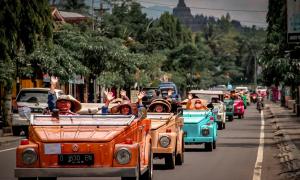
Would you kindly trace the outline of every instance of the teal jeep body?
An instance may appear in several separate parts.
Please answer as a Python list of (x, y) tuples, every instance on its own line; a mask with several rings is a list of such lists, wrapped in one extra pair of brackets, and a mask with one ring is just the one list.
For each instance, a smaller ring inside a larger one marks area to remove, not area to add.
[(184, 132), (184, 140), (185, 144), (200, 144), (204, 143), (206, 151), (211, 151), (216, 148), (217, 134), (217, 122), (216, 124), (215, 120), (217, 117), (216, 113), (215, 113), (210, 110), (183, 110), (184, 125), (183, 125), (182, 129)]
[(228, 121), (232, 121), (233, 120), (234, 112), (234, 107), (233, 103), (234, 104), (233, 100), (229, 99), (225, 99), (224, 102), (225, 104), (226, 102), (226, 117), (228, 117)]

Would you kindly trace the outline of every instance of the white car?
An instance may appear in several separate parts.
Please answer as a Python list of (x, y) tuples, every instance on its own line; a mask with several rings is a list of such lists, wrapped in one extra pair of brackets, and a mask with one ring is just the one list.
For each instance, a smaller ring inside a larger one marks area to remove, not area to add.
[[(21, 131), (25, 131), (25, 136), (28, 132), (28, 128), (29, 124), (26, 119), (21, 118), (18, 113), (18, 108), (24, 107), (28, 107), (31, 108), (31, 112), (34, 114), (42, 114), (44, 109), (49, 106), (48, 105), (47, 103), (48, 99), (48, 93), (50, 89), (51, 88), (25, 88), (20, 90), (19, 94), (17, 95), (16, 100), (13, 106), (12, 123), (12, 127), (13, 135), (15, 136), (19, 136)], [(55, 90), (55, 99), (60, 96), (60, 95), (65, 94), (62, 90), (56, 89)]]
[(214, 109), (217, 110), (218, 110), (217, 118), (216, 121), (218, 124), (218, 130), (220, 130), (225, 129), (226, 119), (226, 106), (225, 104), (217, 103), (213, 103)]
[(257, 92), (255, 93), (258, 93), (258, 89), (259, 90), (265, 94), (266, 94), (267, 89), (266, 88), (262, 86), (258, 86), (255, 91)]

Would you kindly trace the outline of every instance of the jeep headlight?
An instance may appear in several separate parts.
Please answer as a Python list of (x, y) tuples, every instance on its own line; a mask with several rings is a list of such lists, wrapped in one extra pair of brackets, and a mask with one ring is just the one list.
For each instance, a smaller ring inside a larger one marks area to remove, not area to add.
[(131, 158), (131, 152), (126, 148), (121, 148), (116, 152), (115, 157), (116, 161), (120, 164), (124, 165), (130, 162)]
[(37, 159), (37, 154), (33, 148), (28, 148), (24, 150), (21, 155), (21, 159), (24, 164), (29, 165), (34, 165), (32, 164), (36, 163)]
[(201, 132), (203, 136), (208, 136), (210, 134), (210, 130), (207, 128), (203, 128)]
[(162, 147), (166, 148), (170, 145), (171, 141), (170, 137), (166, 135), (164, 135), (160, 138), (159, 142), (161, 146)]

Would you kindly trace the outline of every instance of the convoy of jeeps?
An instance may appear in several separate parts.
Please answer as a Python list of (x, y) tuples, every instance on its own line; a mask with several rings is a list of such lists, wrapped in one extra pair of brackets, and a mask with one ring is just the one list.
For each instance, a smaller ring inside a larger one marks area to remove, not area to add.
[[(115, 111), (113, 107), (127, 106), (120, 103), (111, 103), (108, 107), (108, 113), (103, 113), (101, 108), (105, 105), (101, 103), (96, 104), (82, 103), (81, 110), (76, 113), (63, 113), (55, 108), (52, 113), (36, 114), (30, 106), (18, 108), (18, 117), (28, 122), (28, 130), (27, 139), (23, 139), (17, 149), (15, 175), (19, 180), (37, 178), (51, 180), (55, 180), (59, 177), (119, 177), (123, 180), (140, 179), (151, 180), (153, 176), (153, 158), (165, 159), (165, 169), (174, 169), (178, 165), (184, 165), (184, 154), (186, 145), (197, 145), (204, 144), (205, 151), (212, 151), (217, 148), (218, 130), (224, 130), (228, 121), (233, 121), (234, 117), (243, 118), (248, 101), (248, 92), (239, 91), (233, 92), (228, 91), (198, 90), (191, 90), (189, 94), (189, 98), (180, 102), (178, 100), (178, 95), (167, 97), (162, 96), (161, 99), (154, 99), (145, 107), (131, 107), (130, 113), (126, 115), (120, 110)], [(177, 88), (170, 84), (166, 85), (172, 87), (172, 93), (178, 93)], [(168, 89), (161, 87), (164, 91)]]

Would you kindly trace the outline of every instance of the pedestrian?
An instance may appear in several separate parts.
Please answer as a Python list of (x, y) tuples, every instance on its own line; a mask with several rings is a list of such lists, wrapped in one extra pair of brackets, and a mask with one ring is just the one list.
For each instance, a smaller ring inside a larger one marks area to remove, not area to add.
[(268, 99), (270, 91), (269, 93), (269, 89), (268, 88), (266, 92), (267, 94), (267, 99)]

